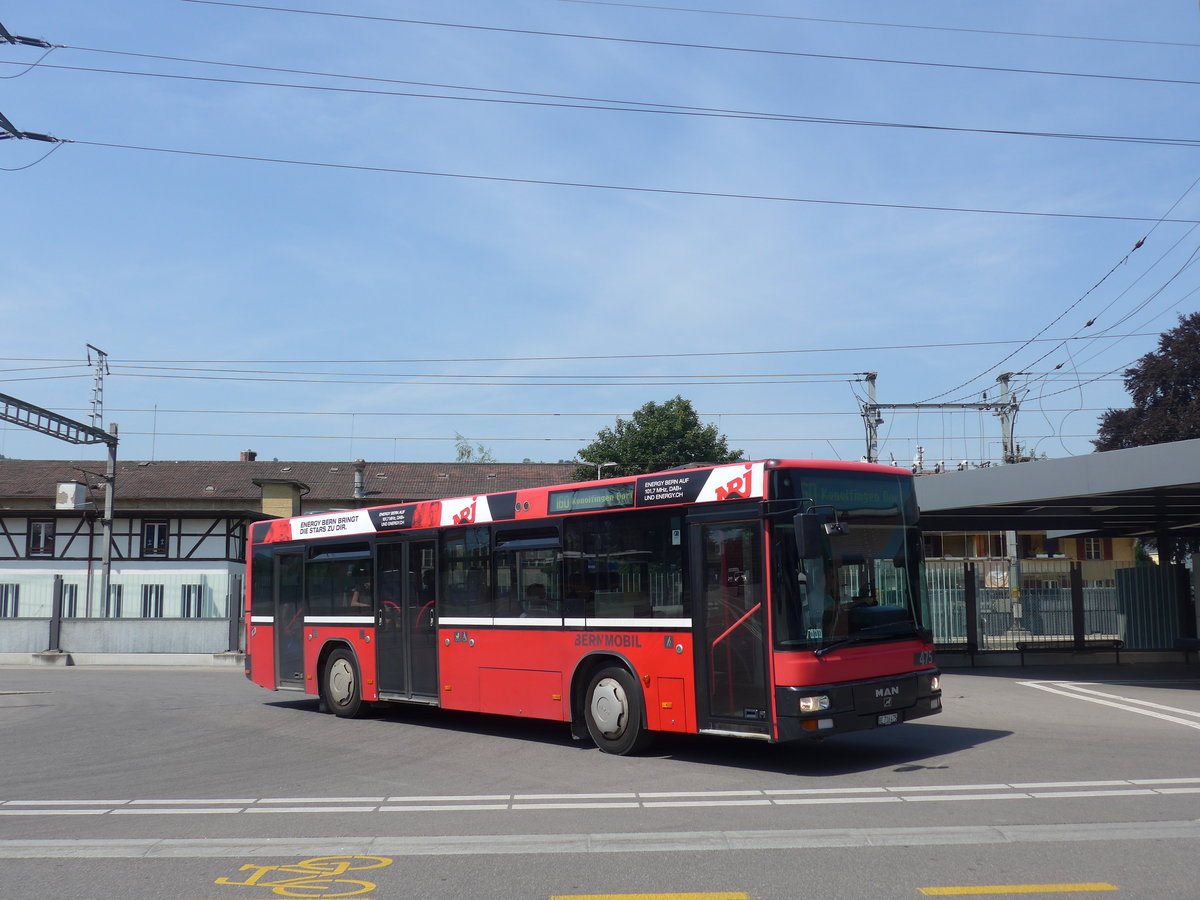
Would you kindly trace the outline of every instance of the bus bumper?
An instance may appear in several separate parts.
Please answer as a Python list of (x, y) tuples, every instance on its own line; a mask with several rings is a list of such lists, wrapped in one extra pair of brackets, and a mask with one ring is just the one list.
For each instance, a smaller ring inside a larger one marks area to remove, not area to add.
[(806, 739), (819, 739), (835, 734), (890, 726), (941, 712), (940, 671), (925, 670), (916, 673), (858, 682), (799, 687), (780, 687), (776, 688), (777, 740), (783, 742)]

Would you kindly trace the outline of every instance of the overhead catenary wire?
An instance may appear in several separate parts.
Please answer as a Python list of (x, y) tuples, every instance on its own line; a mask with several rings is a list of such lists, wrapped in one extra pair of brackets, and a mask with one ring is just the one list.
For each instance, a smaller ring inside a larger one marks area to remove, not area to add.
[[(151, 432), (122, 429), (122, 434), (128, 436), (145, 436), (203, 438), (229, 438), (271, 440), (329, 440), (344, 441), (348, 439), (369, 441), (444, 442), (449, 438), (445, 435), (422, 436), (402, 435), (321, 434), (291, 434), (228, 432)], [(799, 436), (748, 437), (726, 437), (729, 444), (766, 443), (861, 443), (861, 436), (818, 436), (807, 434)], [(585, 445), (594, 439), (596, 435), (572, 436), (472, 436), (462, 436), (469, 441), (528, 443), (555, 442), (571, 442)], [(1030, 435), (1028, 439), (1043, 439), (1057, 437), (1059, 435)], [(1069, 438), (1091, 438), (1091, 434), (1062, 435)], [(915, 437), (902, 440), (918, 442), (919, 438)], [(970, 439), (977, 437), (971, 434)]]
[(672, 380), (637, 382), (609, 381), (598, 380), (586, 381), (540, 381), (536, 382), (515, 380), (507, 381), (491, 380), (475, 381), (464, 375), (464, 380), (401, 380), (389, 375), (373, 379), (329, 378), (320, 379), (291, 377), (281, 378), (235, 376), (122, 373), (114, 370), (114, 377), (132, 378), (255, 383), (332, 384), (436, 386), (452, 386), (562, 387), (639, 386), (645, 387), (721, 385), (728, 386), (818, 384), (829, 384), (828, 380), (810, 379), (762, 379), (686, 380)]
[[(1193, 226), (1173, 244), (1165, 250), (1132, 281), (1099, 311), (1090, 317), (1083, 325), (1076, 329), (1074, 336), (1093, 326), (1190, 236), (1197, 230), (1197, 226)], [(1157, 298), (1187, 269), (1196, 261), (1198, 251), (1194, 250), (1188, 259), (1158, 287), (1153, 290), (1141, 301), (1115, 321), (1090, 336), (1098, 338), (1126, 323)], [(1065, 349), (1074, 369), (1076, 365), (1071, 346), (1064, 343), (1052, 347), (1023, 369), (1031, 369), (1060, 349)], [(1200, 176), (1188, 186), (1165, 212), (1164, 217), (1171, 214), (1200, 183)], [(1160, 223), (1156, 223), (1135, 246), (1134, 251), (1144, 244), (1158, 228)], [(1087, 362), (1110, 349), (1111, 345), (1081, 361)]]
[[(850, 372), (792, 372), (788, 373), (725, 373), (703, 374), (676, 373), (665, 375), (647, 373), (639, 374), (606, 374), (592, 375), (573, 373), (569, 377), (592, 379), (651, 380), (685, 378), (698, 380), (736, 378), (795, 378), (818, 379), (824, 378), (838, 380), (857, 379), (858, 373)], [(386, 374), (366, 372), (328, 372), (305, 370), (278, 370), (250, 369), (165, 367), (123, 363), (113, 365), (129, 374), (135, 374), (131, 370), (143, 370), (161, 372), (291, 375), (346, 377), (390, 377)], [(409, 373), (405, 377), (455, 380), (463, 378), (545, 380), (564, 377), (562, 375), (526, 374), (477, 374), (461, 375), (454, 373)]]
[(977, 381), (1015, 357), (1035, 340), (1042, 337), (1045, 332), (1062, 320), (1067, 314), (1081, 303), (1126, 262), (1144, 243), (1144, 238), (1138, 242), (1094, 284), (1051, 321), (1041, 328), (1033, 337), (1010, 352), (1004, 357), (981, 372), (947, 390), (932, 396), (921, 402), (928, 402), (939, 399), (957, 391)]
[(791, 204), (806, 204), (845, 207), (1059, 219), (1122, 222), (1168, 222), (1176, 224), (1200, 224), (1200, 219), (1163, 219), (1147, 216), (1078, 213), (891, 203), (742, 193), (706, 190), (692, 190), (552, 179), (541, 179), (329, 162), (140, 145), (73, 139), (65, 141), (73, 145), (214, 159), (243, 161), (380, 174), (429, 177), (524, 185), (559, 187), (600, 191)]
[(234, 2), (230, 0), (181, 0), (195, 4), (260, 11), (456, 29), (544, 37), (732, 53), (817, 59), (879, 64), (1042, 76), (1109, 80), (1165, 84), (1200, 85), (1200, 80), (1179, 79), (992, 66), (817, 53), (789, 50), (745, 47), (562, 32), (426, 20)]
[[(1198, 176), (1180, 195), (1160, 218), (1109, 271), (1053, 320), (1033, 336), (1030, 341), (1041, 337), (1051, 327), (1060, 321), (1105, 282), (1141, 248), (1166, 219), (1200, 183)], [(1026, 344), (1010, 352), (1001, 360), (979, 374), (929, 399), (937, 399), (968, 386), (1003, 365), (1022, 351)], [(1116, 327), (1126, 321), (1158, 295), (1180, 274), (1196, 260), (1197, 251), (1193, 251), (1187, 262), (1135, 309), (1110, 327)], [(1116, 299), (1103, 308), (1101, 313), (1088, 319), (1085, 324), (1076, 330), (1075, 337), (1082, 331), (1092, 326), (1102, 314), (1112, 307)], [(1065, 343), (1039, 356), (1031, 365), (1037, 365)], [(1146, 272), (1152, 269), (1166, 257), (1166, 252), (1150, 265)], [(1101, 334), (1093, 334), (1091, 338), (1099, 338)], [(1127, 292), (1128, 288), (1119, 295), (1118, 299)], [(1181, 243), (1183, 238), (1175, 244)]]
[(824, 18), (807, 16), (673, 6), (645, 3), (623, 2), (616, 0), (552, 0), (558, 2), (587, 5), (689, 13), (707, 15), (759, 19), (821, 23), (868, 27), (946, 32), (1016, 37), (1158, 46), (1200, 47), (1197, 43), (1097, 36), (956, 27), (952, 26)]
[[(254, 80), (55, 64), (42, 67), (57, 70), (177, 80), (240, 86), (269, 87), (296, 90), (456, 102), (497, 104), (585, 111), (746, 120), (785, 123), (912, 130), (939, 133), (950, 133), (1165, 146), (1200, 147), (1200, 138), (1189, 138), (1118, 135), (997, 128), (973, 128), (935, 124), (850, 119), (777, 112), (719, 108), (645, 101), (505, 90), (464, 85), (442, 84), (307, 70), (303, 70), (80, 47), (67, 47), (76, 50), (97, 53), (110, 53), (167, 61), (342, 79), (361, 80), (491, 94), (519, 95), (522, 99), (491, 96), (469, 96)], [(0, 65), (18, 65), (1, 59)]]
[[(335, 359), (295, 358), (261, 359), (181, 359), (121, 358), (121, 364), (224, 365), (286, 365), (309, 364), (313, 365), (439, 363), (545, 362), (550, 361), (636, 360), (797, 355), (823, 353), (897, 351), (951, 348), (966, 348), (1025, 343), (1025, 339), (1001, 339), (996, 340), (919, 343), (913, 344), (846, 346), (820, 348), (797, 348), (754, 350), (734, 350), (625, 354), (586, 354), (535, 356), (412, 357)], [(85, 363), (62, 357), (0, 357), (0, 362), (72, 363), (85, 368)], [(1107, 335), (1112, 340), (1130, 337), (1158, 337), (1158, 332), (1142, 332), (1120, 335)], [(1057, 342), (1062, 338), (1041, 338), (1034, 341)]]
[[(109, 413), (154, 413), (166, 415), (237, 415), (297, 417), (431, 418), (611, 418), (632, 416), (634, 410), (598, 412), (548, 411), (401, 411), (226, 409), (206, 409), (126, 407), (106, 407)], [(861, 417), (861, 412), (841, 410), (776, 410), (763, 411), (697, 411), (697, 415), (706, 418), (726, 418)], [(1105, 408), (1066, 407), (1045, 410), (1049, 412), (1104, 412)], [(63, 412), (86, 412), (91, 407), (66, 407)]]
[[(548, 380), (552, 380), (553, 376), (542, 376)], [(594, 377), (592, 376), (581, 376), (584, 377)], [(604, 377), (602, 376), (594, 376), (597, 377)], [(371, 377), (377, 377), (373, 375), (372, 375)]]

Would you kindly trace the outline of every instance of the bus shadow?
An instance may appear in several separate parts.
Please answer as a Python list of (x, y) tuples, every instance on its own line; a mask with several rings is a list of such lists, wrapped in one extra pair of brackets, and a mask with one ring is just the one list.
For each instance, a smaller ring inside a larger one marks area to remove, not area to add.
[(261, 705), (275, 709), (318, 712), (318, 700), (314, 697), (304, 697), (303, 699), (287, 700), (267, 700)]
[(372, 717), (386, 722), (478, 736), (530, 742), (551, 746), (594, 748), (589, 741), (577, 741), (571, 737), (568, 725), (562, 722), (520, 718), (444, 709), (433, 707), (384, 704), (376, 707)]
[[(913, 723), (837, 736), (824, 741), (804, 741), (782, 744), (700, 735), (660, 734), (640, 757), (696, 766), (716, 766), (820, 778), (889, 769), (901, 773), (950, 768), (945, 757), (1012, 735), (1006, 731), (922, 723)], [(408, 726), (589, 753), (601, 753), (589, 740), (575, 740), (564, 722), (514, 718), (430, 707), (381, 704), (357, 724), (389, 727)], [(267, 702), (266, 706), (321, 716), (315, 697)], [(343, 721), (335, 726), (344, 730), (348, 723)]]
[(830, 777), (887, 769), (900, 773), (948, 769), (947, 756), (1010, 736), (1014, 732), (927, 724), (911, 724), (859, 734), (842, 735), (823, 741), (771, 744), (703, 736), (670, 736), (661, 738), (645, 755), (693, 764), (723, 766), (781, 774)]
[[(1010, 736), (1014, 732), (922, 723), (903, 725), (835, 737), (825, 741), (768, 744), (755, 741), (697, 735), (660, 734), (641, 757), (688, 764), (731, 767), (772, 773), (830, 777), (888, 768), (901, 772), (947, 769), (944, 757)], [(377, 719), (422, 727), (594, 753), (601, 753), (589, 740), (575, 740), (564, 723), (503, 717), (419, 707), (387, 707), (374, 713)]]

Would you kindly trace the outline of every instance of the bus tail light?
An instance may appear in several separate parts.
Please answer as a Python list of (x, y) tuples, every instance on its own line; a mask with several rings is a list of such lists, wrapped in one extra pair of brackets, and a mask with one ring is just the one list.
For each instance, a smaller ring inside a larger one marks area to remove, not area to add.
[(813, 713), (823, 711), (828, 709), (830, 705), (830, 701), (828, 695), (814, 695), (800, 698), (798, 702), (799, 713)]

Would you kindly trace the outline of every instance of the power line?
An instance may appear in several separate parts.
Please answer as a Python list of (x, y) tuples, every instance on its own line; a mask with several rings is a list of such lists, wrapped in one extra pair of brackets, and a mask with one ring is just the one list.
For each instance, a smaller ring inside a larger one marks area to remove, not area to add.
[[(1127, 286), (1097, 313), (1089, 318), (1085, 324), (1076, 330), (1076, 335), (1089, 328), (1111, 309), (1123, 298), (1173, 251), (1196, 230), (1197, 226), (1193, 226), (1170, 247), (1166, 250)], [(1194, 250), (1187, 262), (1143, 300), (1114, 322), (1091, 336), (1097, 338), (1127, 322), (1160, 296), (1173, 281), (1195, 261), (1197, 251)], [(1170, 215), (1200, 183), (1199, 176), (1181, 194), (1163, 216)], [(1064, 344), (1053, 347), (1029, 365), (1035, 366), (1052, 354), (1065, 347), (1071, 364), (1075, 366), (1074, 356), (1069, 346)], [(1132, 249), (1137, 249), (1148, 240), (1159, 227), (1156, 223)], [(1101, 350), (1082, 362), (1090, 361), (1105, 351)], [(1129, 259), (1127, 255), (1118, 265)]]
[[(498, 183), (560, 187), (617, 192), (780, 203), (935, 212), (943, 212), (1094, 221), (1159, 222), (1178, 224), (1200, 224), (1196, 219), (1162, 219), (1155, 217), (1033, 211), (854, 201), (664, 188), (446, 172), (291, 159), (80, 140), (66, 141), (74, 145), (215, 159), (244, 161), (371, 173), (443, 178)], [(202, 2), (202, 0), (185, 0), (185, 2)]]
[[(751, 378), (827, 378), (841, 380), (858, 376), (853, 372), (836, 372), (832, 373), (747, 373), (697, 374), (675, 373), (668, 375), (644, 374), (609, 374), (597, 375), (573, 374), (568, 377), (590, 379), (668, 379), (677, 378), (700, 379)], [(333, 372), (315, 371), (213, 368), (186, 368), (178, 366), (168, 367), (120, 364), (119, 368), (126, 370), (135, 369), (175, 372), (199, 372), (229, 374), (253, 374), (344, 377), (394, 377), (386, 373), (358, 372)], [(479, 378), (492, 380), (515, 379), (545, 380), (564, 377), (560, 374), (552, 375), (530, 374), (521, 375), (509, 374), (478, 374), (462, 375), (447, 373), (405, 373), (405, 377), (457, 380), (467, 378)]]
[[(372, 411), (256, 410), (153, 408), (110, 408), (108, 412), (121, 413), (186, 414), (207, 415), (241, 415), (295, 417), (431, 418), (435, 417), (454, 418), (609, 418), (632, 416), (633, 410), (617, 412), (516, 412)], [(762, 418), (844, 416), (859, 418), (859, 412), (835, 411), (793, 411), (771, 410), (763, 412), (696, 412), (699, 416), (709, 418), (723, 417)]]
[(895, 65), (1001, 73), (1169, 84), (1197, 85), (1200, 81), (1105, 74), (947, 63), (815, 53), (808, 52), (666, 41), (468, 24), (292, 8), (233, 2), (229, 0), (182, 0), (190, 3), (264, 11), (391, 23), (521, 35), (712, 51)]
[[(1081, 303), (1126, 262), (1145, 242), (1143, 237), (1135, 243), (1133, 247), (1094, 284), (1051, 321), (1041, 328), (1030, 340), (1013, 350), (998, 362), (993, 364), (978, 374), (951, 388), (921, 402), (928, 402), (948, 395), (976, 381), (1010, 360), (1064, 318), (1067, 314)], [(1034, 364), (1041, 361), (1052, 350), (1038, 359)]]
[[(571, 386), (576, 387), (616, 386), (627, 387), (788, 385), (801, 384), (829, 384), (829, 381), (808, 378), (764, 380), (698, 380), (693, 376), (683, 376), (688, 380), (634, 381), (541, 381), (535, 382), (514, 380), (508, 381), (436, 380), (396, 380), (395, 376), (382, 376), (369, 380), (338, 378), (317, 379), (311, 378), (280, 378), (236, 376), (114, 373), (114, 377), (131, 378), (256, 383), (319, 384), (402, 385), (432, 387), (436, 386), (549, 387)], [(487, 376), (443, 376), (443, 378), (466, 378)], [(597, 379), (616, 376), (589, 376)], [(507, 376), (514, 379), (528, 376)], [(498, 379), (506, 376), (490, 376)]]
[[(1042, 336), (1099, 287), (1140, 249), (1159, 226), (1183, 201), (1200, 182), (1199, 177), (1190, 184), (1146, 234), (1102, 277), (1054, 319), (1032, 337), (1030, 342)], [(1139, 305), (1108, 328), (1115, 328), (1129, 319), (1160, 295), (1172, 281), (1194, 262), (1199, 251), (1194, 251), (1186, 263)], [(1023, 350), (1027, 344), (1012, 351), (997, 363), (970, 379), (930, 399), (937, 399), (967, 386), (1005, 363)], [(1098, 314), (1092, 317), (1081, 327), (1076, 330), (1076, 334), (1092, 326), (1101, 315), (1113, 306), (1132, 286), (1123, 291)], [(1066, 344), (1060, 345), (1049, 350), (1030, 365), (1036, 365)], [(1165, 252), (1133, 283), (1139, 281), (1165, 257)], [(1088, 336), (1096, 340), (1101, 334)]]
[[(428, 442), (440, 442), (452, 439), (445, 435), (427, 436), (342, 434), (286, 434), (222, 432), (141, 432), (122, 429), (122, 436), (206, 438), (228, 438), (274, 440), (330, 440)], [(757, 443), (861, 443), (861, 436), (843, 436), (823, 437), (807, 435), (801, 436), (753, 437), (727, 437), (728, 442), (734, 444)], [(517, 436), (465, 436), (467, 440), (482, 442), (506, 442), (519, 443), (562, 442), (587, 443), (595, 439), (595, 435), (578, 437)], [(992, 439), (990, 435), (956, 435), (956, 440)], [(1061, 435), (1066, 438), (1083, 439), (1094, 437), (1094, 433)], [(1028, 435), (1027, 440), (1044, 439), (1060, 435)], [(894, 438), (891, 440), (913, 442), (921, 439), (913, 438)]]
[[(542, 100), (511, 99), (496, 97), (479, 97), (252, 80), (64, 65), (43, 65), (55, 70), (108, 74), (243, 86), (269, 87), (310, 91), (474, 103), (502, 104), (529, 107), (755, 121), (895, 129), (1008, 137), (1021, 137), (1162, 146), (1200, 147), (1200, 139), (1039, 131), (993, 128), (973, 128), (915, 123), (847, 119), (774, 112), (679, 105), (643, 101), (523, 92), (459, 85), (443, 85), (325, 72), (296, 70), (262, 66), (86, 48), (69, 47), (78, 50), (100, 53), (118, 53), (159, 60), (300, 74), (330, 78), (343, 78), (435, 87), (453, 90), (511, 94), (547, 98)], [(12, 62), (0, 61), (0, 65), (18, 65)]]
[[(716, 351), (673, 353), (493, 357), (408, 357), (377, 359), (212, 359), (155, 359), (127, 358), (120, 364), (257, 365), (275, 364), (284, 365), (310, 364), (317, 365), (357, 364), (362, 365), (424, 363), (533, 362), (603, 360), (635, 360), (796, 355), (820, 353), (873, 352), (998, 346), (1028, 343), (1025, 339), (951, 342), (823, 348), (794, 348), (774, 350)], [(0, 357), (0, 362), (73, 363), (82, 368), (87, 368), (85, 364), (66, 358), (47, 358)], [(1103, 336), (1115, 340), (1133, 337), (1158, 337), (1158, 331)], [(1039, 338), (1032, 342), (1058, 342), (1064, 340), (1094, 340), (1094, 335), (1086, 338)]]
[(1200, 44), (1139, 39), (996, 30), (959, 27), (849, 20), (738, 11), (703, 9), (603, 0), (555, 0), (561, 2), (589, 5), (630, 8), (761, 19), (810, 22), (884, 28), (920, 30), (1019, 37), (1161, 46), (1200, 47)]

